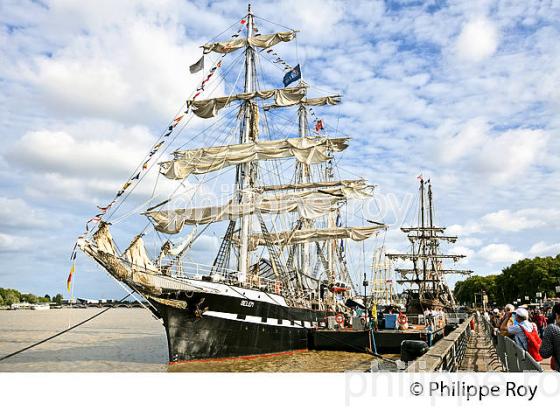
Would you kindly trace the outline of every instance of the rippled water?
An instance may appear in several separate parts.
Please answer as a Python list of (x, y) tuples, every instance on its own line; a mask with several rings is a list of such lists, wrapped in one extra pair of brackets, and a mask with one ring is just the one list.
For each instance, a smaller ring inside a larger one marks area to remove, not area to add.
[[(111, 310), (90, 322), (70, 332), (14, 357), (0, 362), (0, 372), (15, 371), (31, 372), (38, 371), (76, 371), (87, 372), (110, 371), (125, 372), (129, 371), (148, 372), (174, 371), (187, 372), (323, 372), (364, 371), (370, 368), (373, 359), (371, 355), (357, 353), (316, 351), (300, 352), (284, 355), (238, 360), (228, 360), (167, 365), (167, 346), (163, 325), (144, 309), (129, 309), (121, 308)], [(44, 311), (0, 311), (0, 356), (13, 352), (49, 336), (99, 312), (96, 308), (84, 309), (67, 309)], [(383, 367), (390, 364), (382, 363)]]

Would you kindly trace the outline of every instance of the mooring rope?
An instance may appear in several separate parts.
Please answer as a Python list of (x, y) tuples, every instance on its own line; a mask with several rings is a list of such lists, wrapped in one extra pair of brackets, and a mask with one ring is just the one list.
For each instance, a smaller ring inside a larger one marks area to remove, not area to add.
[[(72, 326), (58, 333), (24, 348), (12, 353), (2, 357), (0, 357), (0, 362), (11, 357), (15, 356), (28, 350), (44, 343), (70, 331), (92, 320), (101, 315), (109, 310), (114, 307), (114, 305), (108, 307), (100, 312), (92, 316), (87, 319)], [(121, 303), (134, 293), (136, 292), (133, 290), (120, 300), (116, 303)]]

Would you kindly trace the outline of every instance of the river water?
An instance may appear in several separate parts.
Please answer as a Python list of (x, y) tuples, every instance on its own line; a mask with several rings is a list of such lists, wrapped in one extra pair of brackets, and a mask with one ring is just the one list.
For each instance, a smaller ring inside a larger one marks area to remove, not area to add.
[[(356, 353), (317, 351), (301, 352), (285, 355), (257, 358), (246, 360), (230, 360), (211, 362), (197, 362), (168, 366), (166, 337), (161, 322), (153, 317), (147, 310), (139, 308), (117, 308), (110, 310), (99, 317), (61, 336), (11, 358), (0, 362), (0, 372), (163, 372), (167, 371), (192, 372), (325, 372), (364, 371), (370, 369), (373, 359), (371, 355)], [(8, 354), (52, 335), (99, 312), (97, 308), (83, 309), (67, 309), (40, 311), (0, 311), (0, 357)], [(379, 361), (379, 367), (390, 366), (387, 361)]]

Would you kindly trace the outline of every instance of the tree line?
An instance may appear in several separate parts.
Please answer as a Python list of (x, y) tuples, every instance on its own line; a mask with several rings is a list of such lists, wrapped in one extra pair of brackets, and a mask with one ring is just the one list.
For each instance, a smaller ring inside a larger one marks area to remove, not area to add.
[(531, 259), (523, 259), (502, 270), (500, 274), (485, 276), (473, 276), (463, 281), (457, 282), (454, 289), (455, 298), (461, 304), (471, 304), (477, 300), (480, 304), (482, 290), (488, 295), (489, 302), (501, 306), (520, 299), (525, 303), (525, 296), (529, 297), (532, 302), (539, 291), (544, 299), (545, 294), (548, 298), (556, 296), (555, 288), (560, 285), (560, 254), (555, 257), (538, 257)]
[(26, 302), (31, 304), (42, 303), (52, 303), (61, 304), (63, 298), (62, 294), (58, 294), (51, 298), (51, 296), (47, 294), (41, 297), (30, 293), (22, 293), (17, 290), (13, 289), (8, 289), (0, 288), (0, 306), (7, 306), (11, 305), (15, 303), (24, 303)]

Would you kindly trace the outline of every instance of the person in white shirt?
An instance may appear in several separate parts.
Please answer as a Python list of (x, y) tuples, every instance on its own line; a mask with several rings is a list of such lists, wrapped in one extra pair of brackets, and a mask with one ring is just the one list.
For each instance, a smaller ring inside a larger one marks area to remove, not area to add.
[(507, 330), (509, 335), (513, 337), (514, 341), (521, 347), (525, 350), (528, 350), (528, 345), (527, 338), (523, 330), (524, 329), (530, 334), (536, 326), (536, 325), (528, 320), (528, 311), (524, 308), (518, 308), (515, 312), (515, 320), (513, 325), (508, 326)]

